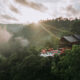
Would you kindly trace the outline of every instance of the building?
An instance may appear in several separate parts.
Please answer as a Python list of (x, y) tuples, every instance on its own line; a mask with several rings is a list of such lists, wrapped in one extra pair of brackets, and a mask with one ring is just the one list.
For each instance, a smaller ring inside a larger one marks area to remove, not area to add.
[(74, 34), (76, 35), (64, 36), (60, 39), (59, 46), (59, 48), (72, 48), (72, 45), (79, 45), (80, 43), (80, 35), (78, 35)]
[(77, 34), (73, 35), (79, 42), (80, 40), (80, 35), (75, 35)]

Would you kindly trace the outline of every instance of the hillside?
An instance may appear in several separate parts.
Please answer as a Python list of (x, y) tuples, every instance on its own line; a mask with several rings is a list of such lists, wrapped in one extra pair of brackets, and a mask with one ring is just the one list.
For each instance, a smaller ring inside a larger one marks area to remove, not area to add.
[[(75, 33), (79, 33), (79, 27), (77, 27), (75, 26), (80, 25), (79, 21), (80, 23), (80, 20), (79, 19), (73, 20), (63, 19), (65, 18), (61, 19), (63, 18), (56, 18), (58, 19), (53, 20), (55, 19), (51, 20), (41, 21), (38, 23), (34, 23), (26, 25), (28, 24), (24, 25), (20, 24), (5, 24), (5, 26), (6, 26), (8, 31), (12, 33), (14, 37), (23, 37), (29, 40), (30, 41), (30, 45), (37, 46), (44, 46), (48, 41), (51, 45), (52, 44), (56, 43), (53, 41), (58, 40), (59, 40), (61, 36), (66, 35), (72, 34)], [(0, 24), (2, 26), (4, 26), (4, 24)], [(76, 29), (74, 28), (76, 27)]]
[[(80, 78), (80, 46), (78, 45), (73, 45), (72, 49), (66, 50), (61, 54), (59, 55), (56, 54), (52, 57), (41, 57), (41, 50), (44, 49), (49, 49), (50, 47), (54, 49), (58, 48), (58, 43), (61, 36), (65, 35), (74, 34), (74, 33), (79, 34), (80, 32), (80, 27), (79, 29), (80, 24), (80, 20), (71, 20), (73, 21), (66, 19), (67, 20), (57, 19), (55, 20), (40, 21), (40, 22), (35, 24), (35, 23), (25, 25), (19, 24), (1, 24), (0, 33), (0, 69), (0, 79), (3, 80), (79, 80)], [(5, 43), (3, 44), (2, 45), (3, 39)], [(6, 28), (3, 27), (6, 26)]]

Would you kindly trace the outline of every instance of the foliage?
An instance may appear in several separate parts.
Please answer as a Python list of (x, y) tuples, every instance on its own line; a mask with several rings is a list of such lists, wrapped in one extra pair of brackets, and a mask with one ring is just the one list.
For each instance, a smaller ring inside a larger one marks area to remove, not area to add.
[(56, 55), (53, 57), (42, 57), (38, 56), (40, 55), (39, 49), (38, 51), (35, 47), (33, 48), (28, 49), (24, 48), (23, 50), (17, 50), (16, 53), (12, 53), (9, 57), (0, 56), (0, 79), (3, 80), (79, 80), (80, 78), (80, 46), (74, 45), (72, 49), (73, 50), (66, 50), (64, 54), (63, 52), (63, 54), (59, 56), (60, 55)]
[[(22, 37), (28, 40), (29, 40), (30, 44), (28, 45), (33, 46), (31, 45), (36, 46), (44, 47), (47, 42), (52, 43), (51, 38), (52, 37), (54, 39), (56, 39), (57, 36), (59, 38), (65, 35), (70, 35), (76, 33), (74, 34), (79, 34), (80, 32), (80, 26), (79, 28), (80, 24), (80, 19), (76, 19), (72, 20), (65, 18), (59, 17), (61, 18), (59, 18), (48, 20), (41, 21), (37, 24), (31, 23), (33, 24), (20, 25), (22, 24), (6, 24), (7, 26), (8, 31), (12, 33), (14, 35), (14, 39), (16, 37)], [(1, 23), (0, 25), (2, 26)], [(55, 49), (54, 45), (53, 46)], [(54, 42), (55, 44), (55, 41)]]
[[(45, 30), (44, 31), (40, 25), (37, 25), (33, 24), (27, 25), (16, 32), (14, 33), (14, 37), (20, 36), (26, 38), (30, 41), (30, 45), (27, 47), (23, 47), (19, 45), (20, 44), (14, 42), (14, 40), (7, 44), (2, 47), (1, 45), (0, 48), (0, 80), (79, 80), (80, 78), (80, 46), (78, 45), (74, 45), (72, 49), (73, 50), (67, 50), (62, 54), (59, 56), (60, 55), (56, 55), (53, 57), (42, 57), (40, 56), (40, 52), (41, 48), (52, 47), (55, 49), (58, 47), (58, 42), (59, 40), (55, 37), (59, 37), (58, 38), (62, 36), (71, 34), (76, 33), (80, 33), (80, 27), (79, 29), (80, 21), (79, 19), (73, 20), (64, 19), (60, 18), (56, 18), (58, 19), (49, 20), (40, 22), (41, 25), (45, 25), (44, 27), (47, 29), (46, 31)], [(33, 26), (40, 27), (38, 28), (33, 28)], [(31, 47), (34, 45), (36, 47)], [(48, 30), (48, 32), (46, 32), (47, 31)]]

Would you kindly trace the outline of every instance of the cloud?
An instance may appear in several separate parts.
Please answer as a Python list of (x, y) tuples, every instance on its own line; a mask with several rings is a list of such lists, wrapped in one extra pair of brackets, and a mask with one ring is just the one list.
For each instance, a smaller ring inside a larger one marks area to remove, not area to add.
[[(37, 2), (48, 2), (49, 3), (56, 2), (56, 3), (64, 1), (65, 0), (35, 0)], [(33, 1), (35, 1), (33, 0), (31, 0)]]
[(69, 5), (66, 9), (68, 13), (72, 14), (73, 15), (78, 15), (80, 13), (79, 10), (75, 9), (72, 5)]
[(1, 17), (8, 20), (16, 20), (17, 22), (17, 19), (8, 15), (4, 14), (6, 15), (0, 15), (0, 17)]
[(22, 5), (27, 6), (34, 9), (41, 11), (43, 11), (48, 10), (46, 9), (48, 8), (43, 5), (39, 3), (36, 3), (31, 1), (31, 2), (27, 0), (15, 0), (16, 2)]
[(17, 2), (23, 5), (28, 5), (29, 3), (25, 0), (14, 0)]
[(16, 13), (19, 13), (19, 10), (15, 7), (12, 5), (10, 5), (10, 10)]
[(0, 44), (2, 44), (6, 43), (11, 39), (12, 35), (12, 34), (9, 33), (5, 27), (4, 28), (0, 27)]
[(25, 24), (33, 22), (38, 22), (39, 20), (43, 20), (55, 18), (60, 17), (73, 18), (77, 18), (75, 17), (79, 18), (80, 17), (79, 13), (80, 15), (80, 0), (0, 0), (0, 23), (5, 24), (5, 23), (8, 24), (10, 23)]

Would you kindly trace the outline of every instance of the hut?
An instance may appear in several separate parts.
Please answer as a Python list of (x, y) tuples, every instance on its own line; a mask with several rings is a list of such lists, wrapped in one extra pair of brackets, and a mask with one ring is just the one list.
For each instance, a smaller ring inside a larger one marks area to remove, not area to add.
[(68, 36), (63, 36), (60, 40), (59, 44), (59, 48), (72, 48), (72, 45), (79, 45), (80, 43), (80, 35), (72, 35)]

